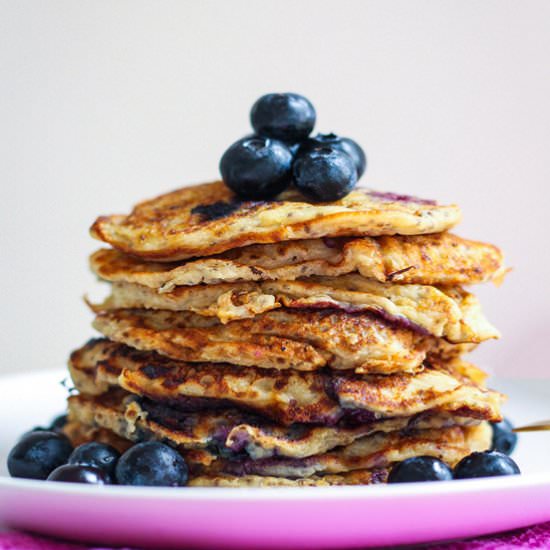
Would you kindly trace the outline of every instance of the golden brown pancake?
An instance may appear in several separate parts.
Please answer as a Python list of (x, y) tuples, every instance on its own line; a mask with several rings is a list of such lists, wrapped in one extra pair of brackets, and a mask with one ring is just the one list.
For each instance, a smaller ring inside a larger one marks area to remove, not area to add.
[(147, 262), (114, 249), (100, 249), (90, 257), (91, 269), (105, 281), (133, 283), (167, 292), (178, 286), (272, 280), (291, 280), (312, 276), (328, 276), (333, 277), (355, 272), (382, 282), (451, 286), (479, 283), (491, 280), (498, 281), (504, 274), (502, 251), (493, 245), (467, 240), (449, 233), (439, 233), (434, 235), (314, 239), (255, 245), (233, 249), (216, 256), (174, 263)]
[(151, 260), (172, 261), (220, 253), (233, 248), (254, 244), (323, 237), (399, 235), (414, 235), (436, 233), (450, 229), (460, 221), (461, 213), (457, 205), (441, 206), (429, 201), (387, 193), (357, 189), (338, 201), (327, 203), (310, 203), (294, 190), (285, 191), (276, 200), (255, 202), (241, 202), (221, 181), (213, 183), (186, 187), (138, 204), (129, 215), (101, 216), (90, 229), (93, 236), (124, 252)]
[[(373, 484), (385, 482), (388, 474), (388, 470), (382, 469), (370, 471), (352, 471), (344, 474), (321, 476), (313, 476), (309, 478), (295, 479), (252, 475), (244, 476), (236, 476), (216, 473), (206, 474), (196, 474), (192, 471), (189, 479), (188, 486), (203, 487), (292, 487)], [(92, 441), (98, 441), (109, 444), (123, 452), (129, 448), (133, 443), (116, 435), (108, 430), (96, 428), (82, 424), (77, 421), (71, 421), (62, 428), (74, 447)], [(191, 457), (186, 456), (186, 461)]]
[(499, 337), (499, 333), (485, 318), (476, 297), (458, 287), (442, 287), (380, 283), (357, 275), (345, 275), (333, 278), (315, 277), (293, 281), (273, 281), (179, 287), (170, 292), (160, 293), (145, 286), (129, 283), (113, 283), (111, 294), (104, 303), (92, 307), (97, 311), (128, 308), (138, 308), (177, 311), (190, 311), (206, 317), (216, 317), (223, 323), (235, 320), (250, 318), (283, 306), (292, 309), (331, 309), (357, 313), (364, 311), (374, 312), (395, 323), (457, 343), (478, 343), (487, 339)]
[(216, 319), (185, 312), (121, 309), (98, 314), (93, 324), (95, 328), (110, 339), (144, 351), (155, 351), (176, 360), (219, 362), (263, 368), (293, 369), (307, 371), (328, 367), (338, 370), (352, 370), (358, 373), (373, 373), (416, 372), (422, 369), (422, 364), (426, 357), (453, 357), (469, 349), (467, 345), (451, 345), (444, 341), (396, 326), (372, 314), (351, 314), (326, 310), (294, 310), (282, 309), (222, 325)]
[[(362, 438), (345, 447), (340, 447), (329, 452), (301, 459), (283, 458), (273, 458), (254, 460), (240, 457), (228, 458), (211, 456), (209, 460), (201, 460), (199, 453), (180, 451), (190, 467), (192, 479), (200, 476), (209, 478), (223, 476), (233, 476), (233, 479), (259, 476), (263, 478), (300, 479), (316, 480), (319, 476), (332, 475), (345, 475), (355, 471), (359, 476), (370, 471), (374, 476), (377, 472), (386, 471), (394, 464), (415, 456), (433, 456), (452, 466), (472, 452), (486, 450), (491, 444), (491, 429), (486, 422), (469, 428), (453, 427), (437, 430), (414, 431), (407, 433), (377, 433)], [(80, 441), (85, 440), (94, 430), (73, 420), (65, 431)], [(108, 430), (103, 430), (102, 434), (109, 434)], [(115, 441), (119, 440), (118, 436), (114, 436)]]
[(353, 426), (320, 426), (300, 424), (289, 426), (278, 425), (263, 417), (242, 410), (231, 408), (207, 408), (203, 410), (183, 412), (136, 396), (122, 390), (115, 389), (99, 396), (73, 395), (68, 399), (69, 420), (85, 425), (108, 430), (121, 437), (134, 442), (157, 440), (168, 442), (182, 450), (199, 449), (218, 449), (224, 454), (245, 453), (254, 460), (272, 457), (302, 458), (326, 452), (336, 447), (349, 445), (359, 438), (379, 432), (390, 432), (402, 430), (426, 430), (461, 425), (465, 426), (476, 424), (477, 420), (440, 413), (420, 415), (409, 418), (394, 418)]
[(109, 429), (100, 427), (96, 425), (82, 423), (77, 420), (69, 418), (68, 422), (63, 426), (62, 431), (69, 439), (73, 447), (77, 447), (85, 443), (93, 441), (110, 445), (122, 453), (131, 447), (135, 443), (116, 434)]
[[(200, 397), (211, 403), (231, 404), (248, 408), (286, 425), (298, 422), (331, 425), (346, 419), (362, 423), (384, 418), (406, 417), (434, 410), (482, 420), (499, 421), (502, 397), (499, 393), (484, 389), (472, 381), (478, 376), (477, 370), (460, 361), (439, 364), (438, 369), (428, 366), (419, 374), (369, 375), (343, 375), (328, 371), (302, 372), (291, 370), (261, 369), (223, 364), (177, 362), (153, 352), (144, 352), (104, 340), (93, 340), (70, 356), (69, 369), (76, 388), (83, 393), (94, 395), (106, 392), (110, 387), (121, 387), (127, 391), (184, 410), (192, 405), (193, 400)], [(471, 367), (475, 373), (472, 377), (466, 375)]]
[(313, 476), (309, 478), (293, 479), (278, 477), (260, 476), (256, 475), (238, 476), (225, 475), (223, 474), (201, 475), (191, 478), (188, 485), (192, 487), (230, 487), (234, 488), (245, 487), (318, 487), (335, 486), (358, 485), (370, 485), (383, 483), (387, 480), (388, 470), (378, 470), (376, 471), (354, 471), (344, 474), (320, 476)]
[(371, 470), (381, 468), (389, 468), (393, 464), (417, 456), (431, 456), (453, 466), (466, 456), (476, 451), (485, 451), (491, 446), (492, 432), (490, 425), (485, 422), (478, 425), (465, 428), (457, 426), (440, 429), (413, 431), (405, 433), (397, 431), (388, 433), (380, 432), (357, 439), (349, 445), (337, 448), (322, 454), (300, 459), (278, 457), (258, 460), (237, 458), (233, 459), (221, 458), (211, 463), (208, 468), (209, 474), (214, 470), (224, 473), (239, 475), (255, 475), (294, 478), (305, 478), (321, 474), (339, 474), (356, 470)]

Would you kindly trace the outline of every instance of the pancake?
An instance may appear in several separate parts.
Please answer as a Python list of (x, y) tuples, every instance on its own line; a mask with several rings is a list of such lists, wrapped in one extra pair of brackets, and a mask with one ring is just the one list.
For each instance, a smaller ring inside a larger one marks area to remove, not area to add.
[(387, 480), (388, 470), (377, 470), (375, 471), (355, 471), (337, 475), (315, 476), (308, 478), (294, 479), (253, 475), (241, 476), (234, 476), (222, 474), (214, 475), (200, 475), (190, 479), (188, 485), (191, 487), (226, 487), (230, 488), (247, 487), (318, 487), (335, 486), (358, 485), (370, 485), (383, 483)]
[(491, 280), (498, 281), (504, 274), (502, 252), (493, 245), (467, 240), (447, 232), (431, 235), (367, 237), (354, 239), (344, 238), (314, 239), (255, 245), (231, 250), (216, 256), (177, 263), (147, 262), (113, 249), (101, 249), (91, 255), (90, 264), (92, 271), (105, 281), (134, 283), (166, 292), (177, 286), (189, 286), (249, 281), (290, 280), (317, 275), (333, 277), (355, 272), (378, 281), (411, 284), (452, 286), (485, 282)]
[(476, 451), (485, 451), (491, 446), (492, 432), (489, 423), (482, 423), (476, 426), (464, 428), (458, 426), (441, 429), (414, 431), (408, 433), (396, 432), (386, 433), (380, 432), (358, 439), (351, 444), (322, 454), (301, 459), (281, 458), (232, 460), (222, 458), (212, 463), (209, 467), (210, 472), (215, 469), (221, 472), (236, 475), (255, 475), (294, 478), (306, 478), (321, 474), (339, 474), (356, 470), (371, 470), (379, 468), (389, 468), (392, 464), (417, 456), (431, 456), (453, 466), (466, 456)]
[(294, 189), (282, 193), (277, 200), (250, 202), (242, 202), (220, 181), (180, 189), (138, 204), (129, 215), (102, 216), (97, 219), (91, 229), (91, 235), (122, 251), (148, 260), (173, 261), (220, 253), (236, 247), (260, 243), (272, 243), (290, 240), (347, 236), (412, 235), (436, 233), (450, 229), (460, 221), (461, 213), (457, 205), (444, 206), (413, 197), (356, 189), (341, 200), (329, 203), (310, 203)]
[(147, 287), (130, 283), (113, 283), (110, 297), (100, 304), (91, 307), (98, 312), (116, 309), (135, 308), (175, 311), (190, 311), (206, 317), (217, 317), (222, 323), (254, 317), (262, 313), (283, 307), (294, 309), (331, 309), (354, 313), (369, 311), (374, 312), (392, 322), (423, 333), (445, 338), (454, 343), (478, 343), (487, 339), (499, 337), (499, 333), (485, 318), (476, 297), (458, 287), (442, 287), (380, 283), (357, 275), (346, 275), (335, 278), (311, 277), (305, 280), (256, 282), (178, 287), (171, 292), (161, 293)]
[(478, 421), (440, 413), (420, 415), (414, 417), (382, 420), (356, 426), (333, 426), (329, 427), (297, 424), (288, 427), (278, 425), (261, 416), (237, 409), (227, 408), (217, 409), (213, 408), (183, 413), (176, 409), (141, 398), (121, 390), (112, 390), (99, 396), (73, 395), (68, 399), (69, 420), (85, 425), (108, 430), (121, 437), (134, 442), (153, 440), (165, 441), (183, 450), (196, 449), (213, 449), (225, 456), (235, 454), (246, 455), (255, 460), (273, 457), (303, 458), (327, 452), (333, 448), (352, 444), (356, 439), (379, 432), (390, 432), (398, 430), (423, 430), (473, 424)]
[(73, 447), (77, 447), (85, 443), (93, 441), (110, 445), (122, 453), (132, 446), (133, 442), (116, 434), (110, 430), (89, 424), (85, 424), (73, 419), (69, 418), (67, 423), (63, 427), (61, 431), (68, 437)]
[[(323, 476), (313, 476), (309, 478), (295, 479), (252, 475), (244, 476), (237, 476), (217, 473), (205, 474), (195, 474), (191, 472), (188, 486), (204, 487), (208, 486), (227, 487), (292, 487), (373, 484), (386, 482), (388, 471), (383, 469), (378, 469), (371, 471), (352, 471), (344, 474)], [(133, 443), (116, 435), (109, 430), (96, 428), (82, 424), (77, 421), (71, 421), (62, 428), (74, 447), (92, 441), (99, 441), (113, 446), (122, 452), (128, 449)]]
[[(326, 453), (302, 459), (274, 458), (254, 460), (237, 457), (232, 460), (223, 457), (219, 457), (201, 465), (200, 461), (195, 461), (192, 452), (181, 451), (190, 468), (191, 478), (206, 476), (207, 478), (231, 476), (242, 479), (251, 476), (258, 476), (262, 478), (298, 479), (309, 479), (313, 481), (322, 476), (329, 475), (347, 475), (355, 471), (360, 477), (367, 472), (375, 473), (388, 471), (393, 464), (415, 456), (433, 456), (452, 466), (472, 452), (486, 450), (491, 444), (491, 428), (486, 422), (477, 426), (466, 428), (454, 427), (437, 430), (416, 431), (404, 434), (398, 432), (378, 433), (358, 439), (350, 445), (338, 448)], [(94, 431), (86, 426), (72, 420), (65, 432), (78, 436), (79, 442), (84, 440)], [(120, 439), (115, 435), (115, 442)], [(102, 433), (109, 433), (106, 429)]]
[(396, 326), (372, 314), (351, 314), (326, 310), (275, 310), (255, 317), (222, 325), (217, 320), (186, 312), (123, 309), (98, 314), (92, 326), (110, 339), (144, 351), (155, 351), (176, 360), (219, 362), (263, 368), (293, 369), (307, 371), (328, 367), (337, 370), (350, 370), (360, 373), (418, 372), (427, 355), (451, 357), (467, 350), (467, 345), (454, 345)]
[[(89, 424), (82, 423), (75, 418), (73, 413), (69, 412), (69, 420), (61, 430), (68, 438), (74, 447), (93, 441), (111, 445), (121, 453), (133, 446), (134, 442), (117, 434), (109, 429)], [(213, 455), (207, 451), (199, 450), (182, 450), (181, 453), (188, 465), (191, 471), (203, 470), (215, 462), (219, 457)]]
[[(383, 418), (406, 417), (429, 411), (448, 413), (480, 420), (499, 421), (502, 396), (498, 393), (480, 387), (471, 379), (477, 377), (477, 369), (459, 361), (444, 363), (435, 368), (428, 366), (418, 374), (370, 375), (343, 375), (328, 371), (302, 372), (291, 370), (261, 369), (222, 364), (177, 362), (153, 352), (143, 352), (106, 340), (93, 340), (70, 356), (69, 369), (76, 388), (83, 393), (94, 395), (104, 393), (111, 387), (121, 387), (130, 392), (182, 410), (188, 410), (198, 397), (211, 404), (230, 405), (248, 408), (283, 424), (306, 423), (333, 425), (340, 421), (364, 423)], [(468, 370), (473, 370), (474, 376), (468, 377)]]

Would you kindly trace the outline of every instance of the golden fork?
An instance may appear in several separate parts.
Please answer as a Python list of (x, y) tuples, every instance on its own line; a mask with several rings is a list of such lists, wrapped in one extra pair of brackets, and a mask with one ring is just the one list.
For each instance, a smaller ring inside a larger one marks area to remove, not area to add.
[(550, 420), (545, 420), (519, 427), (513, 429), (514, 432), (525, 432), (542, 431), (546, 431), (550, 430)]

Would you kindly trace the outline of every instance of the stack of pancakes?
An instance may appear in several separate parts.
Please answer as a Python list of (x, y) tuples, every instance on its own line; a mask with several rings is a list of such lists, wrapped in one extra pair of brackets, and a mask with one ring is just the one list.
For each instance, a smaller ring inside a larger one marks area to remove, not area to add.
[(241, 202), (220, 182), (181, 189), (137, 205), (129, 216), (100, 217), (91, 228), (93, 236), (112, 245), (91, 255), (91, 267), (100, 279), (110, 282), (111, 294), (103, 303), (91, 305), (96, 315), (93, 325), (102, 335), (73, 353), (68, 367), (78, 393), (69, 398), (69, 423), (65, 430), (75, 444), (91, 440), (107, 441), (123, 450), (134, 442), (156, 439), (178, 448), (191, 470), (191, 485), (253, 486), (366, 484), (384, 482), (392, 465), (409, 457), (434, 455), (451, 465), (472, 452), (489, 448), (491, 439), (490, 421), (499, 421), (503, 396), (484, 387), (485, 374), (461, 358), (481, 342), (499, 335), (482, 314), (477, 299), (461, 286), (500, 279), (504, 272), (500, 250), (491, 245), (466, 240), (446, 232), (460, 221), (460, 209), (417, 198), (358, 189), (336, 203), (308, 203), (294, 191), (285, 192), (274, 201)]

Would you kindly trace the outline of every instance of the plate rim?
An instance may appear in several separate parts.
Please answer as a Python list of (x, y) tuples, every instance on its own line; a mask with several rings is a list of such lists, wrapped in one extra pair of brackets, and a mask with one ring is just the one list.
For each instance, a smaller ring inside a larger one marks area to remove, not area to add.
[(75, 484), (23, 479), (0, 476), (0, 489), (18, 489), (76, 496), (90, 496), (102, 498), (148, 498), (176, 500), (231, 500), (237, 498), (241, 500), (287, 499), (316, 500), (322, 497), (341, 500), (370, 499), (389, 499), (418, 497), (420, 487), (422, 497), (481, 492), (485, 493), (519, 489), (543, 488), (546, 484), (550, 487), (550, 472), (513, 476), (432, 482), (425, 482), (360, 486), (315, 487), (188, 487), (174, 488), (117, 486), (99, 487), (82, 484)]

